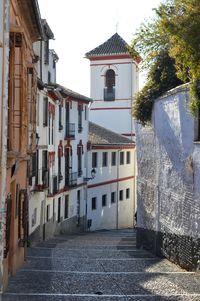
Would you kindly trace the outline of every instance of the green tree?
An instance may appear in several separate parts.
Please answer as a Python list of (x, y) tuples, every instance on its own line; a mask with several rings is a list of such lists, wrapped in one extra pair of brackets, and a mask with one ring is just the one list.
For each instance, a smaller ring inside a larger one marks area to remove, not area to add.
[[(152, 108), (147, 101), (147, 98), (152, 103), (154, 99), (150, 99), (151, 92), (149, 90), (155, 90), (154, 86), (155, 82), (154, 81), (158, 74), (157, 70), (159, 66), (162, 55), (164, 60), (161, 61), (167, 64), (161, 68), (165, 74), (164, 76), (166, 80), (158, 79), (156, 87), (158, 94), (161, 94), (181, 83), (190, 81), (191, 93), (191, 109), (193, 113), (200, 104), (200, 94), (198, 91), (198, 87), (200, 76), (200, 36), (199, 32), (200, 24), (200, 0), (165, 0), (155, 11), (155, 17), (152, 19), (141, 24), (140, 28), (135, 35), (132, 43), (130, 52), (134, 58), (137, 58), (139, 52), (142, 59), (142, 67), (148, 71), (148, 80), (142, 91), (136, 96), (136, 100), (133, 109), (133, 115), (144, 124), (143, 120), (144, 116), (139, 116), (138, 102), (140, 102), (140, 110), (143, 102), (144, 107)], [(172, 59), (171, 61), (166, 60), (166, 55)], [(150, 116), (147, 116), (146, 121), (150, 120)], [(171, 76), (173, 80), (169, 80)], [(171, 67), (166, 65), (171, 64)]]

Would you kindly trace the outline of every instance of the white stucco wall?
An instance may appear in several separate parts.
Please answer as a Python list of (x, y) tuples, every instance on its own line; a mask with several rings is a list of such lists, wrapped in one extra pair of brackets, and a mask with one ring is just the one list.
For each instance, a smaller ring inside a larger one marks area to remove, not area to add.
[(188, 92), (182, 87), (174, 90), (155, 102), (153, 112), (152, 127), (143, 127), (137, 125), (136, 135), (138, 167), (138, 185), (137, 189), (138, 199), (138, 227), (157, 231), (174, 233), (179, 236), (195, 237), (199, 237), (200, 229), (199, 219), (200, 207), (200, 191), (199, 187), (200, 163), (200, 144), (194, 142), (194, 119), (191, 114), (189, 108), (189, 97)]
[[(92, 219), (92, 225), (90, 230), (105, 229), (109, 229), (124, 228), (133, 227), (133, 220), (135, 199), (134, 184), (135, 186), (134, 169), (134, 163), (135, 149), (122, 149), (125, 155), (124, 160), (124, 165), (111, 166), (111, 152), (116, 152), (117, 163), (119, 160), (118, 155), (121, 152), (115, 149), (110, 149), (98, 150), (96, 149), (89, 152), (88, 159), (88, 171), (92, 170), (92, 152), (97, 152), (98, 160), (97, 158), (98, 164), (97, 168), (95, 168), (96, 172), (95, 179), (88, 181), (87, 200), (87, 219)], [(102, 167), (102, 153), (107, 151), (108, 155), (108, 167)], [(131, 159), (130, 164), (126, 164), (126, 152), (129, 151), (131, 155)], [(107, 203), (105, 207), (102, 207), (102, 195), (107, 195)], [(92, 197), (96, 197), (97, 204), (96, 209), (92, 210)], [(116, 202), (111, 204), (111, 195), (112, 191), (116, 193)], [(123, 189), (123, 200), (119, 200), (119, 191)], [(129, 197), (126, 197), (126, 189), (129, 189), (130, 194)]]
[[(91, 97), (94, 101), (91, 106), (90, 115), (90, 120), (113, 131), (117, 132), (121, 134), (130, 134), (135, 132), (133, 118), (132, 120), (131, 112), (132, 100), (134, 95), (138, 90), (138, 68), (131, 58), (123, 58), (125, 59), (118, 58), (120, 59), (101, 60), (91, 61)], [(107, 69), (113, 69), (116, 75), (115, 80), (115, 101), (104, 101), (105, 76)]]

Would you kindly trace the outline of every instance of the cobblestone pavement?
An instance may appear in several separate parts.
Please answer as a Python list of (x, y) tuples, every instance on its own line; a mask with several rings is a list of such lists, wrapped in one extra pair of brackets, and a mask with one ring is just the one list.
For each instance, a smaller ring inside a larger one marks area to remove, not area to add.
[(135, 234), (134, 230), (113, 230), (111, 231), (98, 231), (85, 234), (70, 235), (64, 236), (57, 236), (53, 239), (39, 244), (35, 247), (29, 248), (27, 261), (23, 267), (19, 270), (15, 276), (10, 279), (8, 288), (3, 297), (3, 301), (117, 301), (165, 301), (169, 300), (174, 301), (200, 301), (200, 275), (188, 272), (171, 263), (165, 259), (159, 259), (146, 251), (136, 249), (135, 242)]

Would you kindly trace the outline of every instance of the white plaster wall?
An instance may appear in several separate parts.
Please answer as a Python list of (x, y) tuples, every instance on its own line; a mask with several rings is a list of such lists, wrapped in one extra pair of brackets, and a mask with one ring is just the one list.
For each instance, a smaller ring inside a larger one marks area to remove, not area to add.
[[(99, 125), (117, 133), (122, 134), (130, 134), (135, 132), (134, 128), (133, 119), (131, 115), (131, 109), (119, 109), (115, 110), (91, 110), (90, 113), (90, 121), (91, 121)], [(127, 106), (130, 107), (130, 106), (131, 105)]]
[(200, 209), (200, 191), (199, 186), (200, 164), (200, 156), (199, 143), (194, 143), (194, 119), (190, 113), (188, 92), (182, 87), (173, 90), (165, 96), (155, 102), (152, 121), (153, 127), (143, 128), (137, 124), (136, 136), (138, 165), (138, 185), (137, 189), (138, 195), (138, 226), (142, 228), (160, 231), (167, 229), (168, 232), (183, 236), (199, 237), (200, 227), (198, 220)]
[[(92, 188), (88, 188), (87, 203), (88, 213), (87, 218), (92, 220), (92, 225), (90, 230), (107, 229), (116, 229), (117, 219), (117, 202), (118, 204), (118, 228), (124, 228), (133, 227), (134, 197), (134, 179), (125, 181), (121, 182), (120, 181), (117, 187), (117, 183), (114, 183), (102, 186)], [(118, 201), (116, 200), (116, 203), (111, 203), (111, 192), (116, 192), (116, 199), (117, 197), (117, 190), (118, 192)], [(94, 210), (92, 210), (92, 200), (93, 196), (97, 198), (97, 208)], [(104, 207), (102, 207), (102, 195), (107, 194), (107, 205)], [(119, 190), (123, 190), (124, 199), (121, 202), (119, 199)], [(126, 199), (126, 190), (128, 187), (130, 190), (130, 198)]]
[(91, 61), (91, 97), (94, 101), (99, 100), (103, 100), (103, 90), (105, 86), (105, 74), (107, 70), (111, 68), (115, 71), (116, 75), (116, 99), (128, 99), (132, 98), (133, 92), (132, 90), (134, 86), (133, 85), (136, 79), (135, 74), (137, 72), (134, 64), (131, 59), (117, 59), (113, 60), (105, 60)]
[[(109, 150), (110, 149), (105, 150), (93, 150), (89, 152), (88, 157), (88, 171), (92, 170), (92, 152), (98, 152), (98, 165), (96, 169), (96, 174), (94, 179), (88, 182), (87, 201), (87, 219), (92, 219), (92, 225), (91, 230), (104, 229), (115, 229), (117, 222), (117, 202), (118, 204), (118, 227), (121, 228), (133, 227), (133, 219), (135, 199), (135, 194), (134, 163), (135, 149), (123, 149), (124, 153), (124, 165), (119, 165), (119, 169), (116, 164), (116, 166), (111, 166), (111, 152), (116, 151), (117, 158), (119, 153), (116, 149)], [(102, 153), (108, 151), (108, 167), (102, 167)], [(91, 204), (91, 200), (93, 197), (97, 197), (97, 209), (92, 210)], [(102, 208), (102, 195), (107, 194), (107, 206)], [(130, 164), (126, 164), (126, 151), (130, 151), (131, 155), (131, 159)], [(119, 191), (123, 189), (123, 201), (117, 200), (117, 190), (119, 195)], [(112, 204), (111, 201), (111, 192), (116, 192), (116, 203)], [(128, 187), (130, 190), (130, 198), (126, 199), (126, 190)], [(98, 187), (99, 183), (108, 182), (112, 182), (107, 184), (105, 183)], [(122, 181), (116, 182), (117, 179), (124, 179)], [(90, 188), (90, 185), (94, 185), (98, 185)], [(120, 160), (117, 159), (117, 163)]]
[[(130, 59), (116, 59), (114, 60), (105, 60), (91, 61), (91, 96), (94, 101), (91, 106), (90, 115), (90, 120), (113, 131), (117, 132), (121, 134), (129, 134), (135, 132), (133, 118), (132, 120), (131, 112), (132, 100), (134, 95), (138, 90), (139, 81), (138, 83), (139, 72), (138, 68), (134, 62)], [(114, 70), (116, 75), (115, 96), (115, 101), (104, 101), (105, 75), (106, 71), (110, 68)], [(106, 110), (107, 107), (110, 110)]]

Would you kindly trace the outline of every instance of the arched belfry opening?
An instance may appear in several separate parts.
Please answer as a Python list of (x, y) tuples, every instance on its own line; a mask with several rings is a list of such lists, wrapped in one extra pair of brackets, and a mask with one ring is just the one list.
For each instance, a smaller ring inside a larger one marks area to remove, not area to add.
[(105, 76), (105, 80), (104, 95), (104, 101), (114, 101), (115, 99), (115, 71), (112, 69), (108, 69), (106, 72)]

